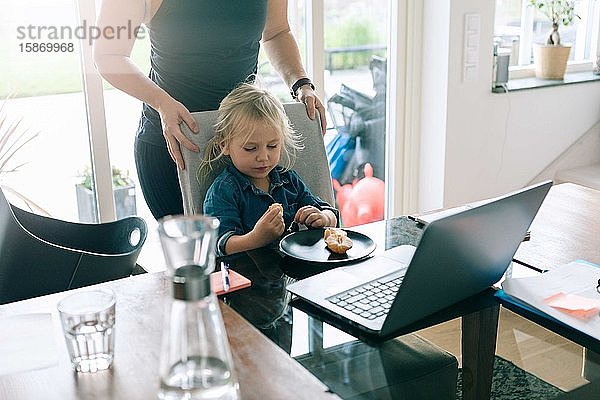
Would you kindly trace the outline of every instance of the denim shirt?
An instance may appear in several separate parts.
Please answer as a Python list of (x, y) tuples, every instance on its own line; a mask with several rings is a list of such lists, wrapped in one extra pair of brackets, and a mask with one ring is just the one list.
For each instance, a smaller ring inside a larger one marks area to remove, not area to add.
[(270, 205), (274, 203), (280, 203), (283, 207), (283, 216), (286, 228), (292, 222), (298, 209), (307, 205), (312, 205), (319, 209), (329, 209), (338, 214), (337, 210), (318, 197), (312, 194), (296, 172), (292, 170), (285, 171), (279, 166), (272, 170), (269, 175), (270, 182), (269, 193), (264, 192), (253, 185), (247, 176), (238, 171), (233, 164), (229, 164), (225, 169), (214, 181), (207, 192), (203, 206), (204, 213), (218, 218), (220, 222), (217, 243), (217, 255), (224, 255), (226, 241), (233, 235), (242, 235), (251, 231), (260, 217), (264, 214)]

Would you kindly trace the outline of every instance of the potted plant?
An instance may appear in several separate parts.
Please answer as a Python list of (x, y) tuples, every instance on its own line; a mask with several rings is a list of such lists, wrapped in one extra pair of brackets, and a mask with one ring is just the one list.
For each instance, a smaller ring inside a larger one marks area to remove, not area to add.
[(563, 80), (571, 48), (571, 44), (562, 44), (558, 30), (560, 25), (567, 26), (571, 24), (575, 18), (581, 18), (575, 12), (575, 0), (530, 0), (530, 4), (546, 16), (550, 21), (552, 25), (552, 29), (545, 44), (538, 44), (534, 45), (534, 58), (536, 77), (542, 79), (546, 79)]
[(27, 162), (17, 160), (18, 156), (28, 144), (36, 138), (40, 134), (23, 127), (21, 118), (11, 122), (9, 119), (5, 109), (7, 98), (0, 106), (0, 185), (5, 194), (10, 196), (11, 203), (16, 202), (17, 206), (24, 205), (31, 211), (48, 217), (49, 213), (29, 198), (11, 186), (8, 182), (8, 177), (12, 174), (19, 171)]
[[(113, 166), (112, 169), (112, 182), (116, 213), (116, 218), (121, 219), (128, 216), (136, 214), (135, 185), (127, 170), (122, 170)], [(96, 200), (92, 188), (93, 182), (92, 171), (90, 167), (86, 166), (83, 171), (80, 183), (76, 184), (76, 192), (78, 208), (78, 213), (80, 222), (98, 223), (98, 219), (96, 209)]]

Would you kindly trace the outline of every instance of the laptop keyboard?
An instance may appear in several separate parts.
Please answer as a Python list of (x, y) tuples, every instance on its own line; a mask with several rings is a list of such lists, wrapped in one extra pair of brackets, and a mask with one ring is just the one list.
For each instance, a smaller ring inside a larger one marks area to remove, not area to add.
[(371, 320), (387, 314), (394, 300), (399, 287), (404, 277), (405, 270), (403, 270), (377, 279), (366, 283), (359, 286), (332, 296), (326, 299), (330, 302), (344, 309), (362, 317)]

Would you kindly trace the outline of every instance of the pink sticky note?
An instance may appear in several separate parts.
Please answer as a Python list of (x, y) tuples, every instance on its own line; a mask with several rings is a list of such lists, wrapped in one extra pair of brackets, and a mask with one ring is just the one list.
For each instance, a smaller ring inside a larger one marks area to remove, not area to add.
[(544, 301), (547, 305), (578, 318), (586, 319), (596, 315), (600, 312), (600, 299), (592, 299), (572, 294), (567, 294), (560, 292), (545, 299)]

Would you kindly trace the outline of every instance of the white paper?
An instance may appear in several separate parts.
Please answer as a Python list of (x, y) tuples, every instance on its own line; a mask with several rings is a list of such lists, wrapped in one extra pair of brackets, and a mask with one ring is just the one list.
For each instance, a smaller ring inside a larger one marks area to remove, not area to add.
[(12, 374), (36, 369), (45, 368), (58, 364), (58, 354), (52, 321), (52, 315), (48, 313), (33, 313), (0, 318), (0, 375)]
[(544, 300), (558, 293), (573, 294), (592, 299), (600, 299), (600, 295), (596, 289), (600, 275), (600, 267), (585, 261), (579, 260), (555, 268), (547, 272), (533, 277), (519, 278), (508, 278), (501, 284), (506, 294), (521, 300), (547, 314), (595, 338), (600, 340), (600, 316), (596, 315), (588, 320), (573, 317), (546, 304)]

